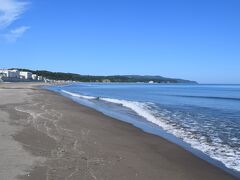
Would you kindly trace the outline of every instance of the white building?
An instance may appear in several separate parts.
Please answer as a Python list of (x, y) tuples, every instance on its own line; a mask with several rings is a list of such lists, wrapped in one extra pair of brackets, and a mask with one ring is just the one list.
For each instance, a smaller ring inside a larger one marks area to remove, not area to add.
[(20, 78), (20, 72), (17, 70), (0, 70), (0, 72), (1, 76), (11, 78)]
[(38, 79), (39, 81), (43, 81), (43, 77), (42, 76), (38, 76)]
[(7, 70), (2, 70), (1, 68), (0, 72), (0, 76), (3, 77), (7, 77), (8, 75), (8, 74)]
[(9, 75), (13, 78), (20, 78), (20, 71), (18, 70), (10, 70), (10, 74), (12, 75)]
[(32, 74), (33, 73), (29, 72), (20, 71), (20, 78), (23, 79), (32, 79)]
[(36, 74), (32, 74), (32, 79), (34, 80), (38, 80), (38, 76)]

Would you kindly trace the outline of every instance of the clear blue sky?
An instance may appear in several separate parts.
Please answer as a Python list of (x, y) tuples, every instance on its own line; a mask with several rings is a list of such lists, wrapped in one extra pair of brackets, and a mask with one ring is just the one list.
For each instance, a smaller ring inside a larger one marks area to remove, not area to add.
[(127, 74), (158, 75), (196, 80), (201, 83), (240, 83), (240, 0), (234, 0), (73, 0), (69, 1), (53, 0), (0, 0), (0, 67), (6, 68), (15, 67), (79, 73), (81, 74), (104, 75)]

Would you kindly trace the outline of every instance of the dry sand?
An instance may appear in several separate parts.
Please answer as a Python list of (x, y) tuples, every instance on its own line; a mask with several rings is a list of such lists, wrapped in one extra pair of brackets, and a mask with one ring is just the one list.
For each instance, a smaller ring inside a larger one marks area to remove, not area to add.
[(11, 180), (15, 179), (32, 180), (83, 180), (87, 179), (92, 180), (154, 180), (209, 180), (237, 179), (218, 168), (198, 158), (176, 145), (169, 142), (162, 138), (142, 132), (142, 131), (128, 124), (106, 116), (96, 111), (75, 103), (68, 99), (50, 91), (37, 89), (36, 84), (24, 83), (15, 83), (13, 84), (0, 84), (0, 174), (1, 180)]

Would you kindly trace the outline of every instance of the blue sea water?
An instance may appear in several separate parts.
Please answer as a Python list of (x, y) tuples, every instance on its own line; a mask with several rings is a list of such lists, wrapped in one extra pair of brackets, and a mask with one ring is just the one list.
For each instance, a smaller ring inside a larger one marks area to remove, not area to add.
[(154, 84), (138, 84), (110, 83), (106, 84), (100, 83), (79, 83), (63, 86), (53, 86), (48, 88), (70, 98), (79, 103), (95, 109), (113, 117), (132, 124), (142, 129), (147, 132), (161, 136), (179, 145), (200, 157), (240, 177), (240, 89), (240, 85), (186, 85), (180, 84), (176, 85)]

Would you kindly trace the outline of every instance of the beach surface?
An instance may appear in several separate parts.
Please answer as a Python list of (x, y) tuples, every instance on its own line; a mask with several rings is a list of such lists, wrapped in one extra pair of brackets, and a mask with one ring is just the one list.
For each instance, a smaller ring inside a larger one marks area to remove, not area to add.
[(165, 180), (210, 180), (237, 179), (224, 171), (195, 156), (178, 146), (160, 137), (145, 133), (141, 130), (136, 128), (131, 125), (106, 116), (101, 113), (78, 104), (64, 97), (52, 92), (38, 88), (36, 83), (0, 83), (0, 176), (2, 180), (12, 180), (16, 179), (29, 180), (92, 180), (116, 180), (147, 180), (145, 179), (157, 180), (161, 179)]

